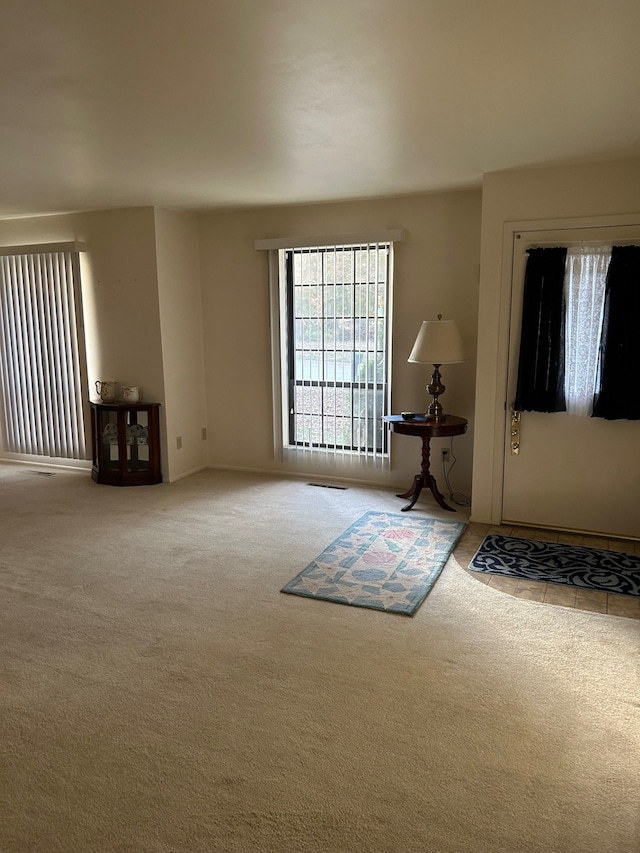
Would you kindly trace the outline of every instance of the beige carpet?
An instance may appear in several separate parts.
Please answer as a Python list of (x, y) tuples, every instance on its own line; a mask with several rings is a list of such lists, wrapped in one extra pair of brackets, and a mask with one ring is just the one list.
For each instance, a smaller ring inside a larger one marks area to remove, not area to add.
[[(400, 501), (387, 491), (363, 488), (335, 491), (264, 477), (207, 471), (172, 485), (123, 489), (95, 485), (86, 474), (60, 473), (48, 478), (16, 466), (0, 465), (0, 850), (4, 853), (245, 853), (315, 851), (431, 851), (445, 853), (636, 853), (640, 847), (640, 709), (638, 675), (639, 621), (517, 600), (476, 581), (452, 558), (414, 619), (281, 594), (278, 589), (367, 509), (398, 510)], [(478, 542), (467, 534), (456, 554), (471, 556)]]

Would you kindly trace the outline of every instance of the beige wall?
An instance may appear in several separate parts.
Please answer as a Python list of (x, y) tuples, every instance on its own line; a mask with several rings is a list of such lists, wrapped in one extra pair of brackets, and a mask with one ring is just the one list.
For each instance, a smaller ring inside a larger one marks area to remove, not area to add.
[[(393, 344), (393, 409), (423, 410), (429, 370), (406, 360), (422, 320), (442, 314), (459, 321), (471, 360), (443, 369), (445, 410), (469, 418), (469, 435), (454, 440), (458, 460), (452, 484), (455, 489), (469, 492), (473, 475), (473, 519), (500, 521), (501, 462), (504, 433), (505, 358), (509, 303), (503, 241), (506, 223), (514, 221), (578, 222), (582, 219), (621, 216), (640, 212), (640, 160), (613, 163), (503, 172), (485, 175), (483, 191), (446, 193), (333, 204), (266, 208), (195, 215), (143, 208), (0, 221), (0, 246), (75, 240), (88, 243), (85, 316), (89, 334), (89, 382), (104, 378), (142, 386), (144, 397), (162, 402), (164, 478), (173, 479), (205, 464), (270, 471), (297, 471), (295, 466), (276, 461), (273, 452), (268, 280), (266, 253), (254, 250), (255, 239), (405, 228), (408, 239), (396, 245)], [(395, 436), (392, 471), (353, 469), (345, 475), (366, 481), (406, 486), (419, 465), (419, 447), (416, 439)], [(321, 461), (307, 472), (337, 477), (346, 473)], [(176, 436), (183, 438), (183, 451), (175, 451)], [(208, 427), (208, 442), (201, 441), (202, 427)], [(441, 443), (433, 443), (436, 464)], [(477, 264), (482, 260), (479, 290)]]
[(87, 244), (86, 267), (90, 279), (84, 282), (83, 294), (89, 321), (96, 326), (92, 331), (95, 336), (91, 345), (93, 373), (89, 374), (90, 394), (95, 399), (94, 383), (96, 379), (112, 379), (122, 383), (142, 385), (146, 398), (162, 401), (164, 395), (160, 338), (154, 220), (154, 209), (150, 207), (124, 210), (102, 211), (79, 214), (6, 220), (0, 220), (0, 244), (6, 246), (76, 240)]
[[(0, 221), (0, 244), (6, 246), (76, 240), (86, 243), (87, 251), (83, 265), (83, 297), (87, 330), (89, 395), (91, 399), (97, 399), (94, 384), (97, 379), (110, 379), (125, 384), (142, 386), (144, 399), (165, 403), (156, 257), (154, 208), (100, 211), (80, 214), (29, 218)], [(163, 437), (165, 436), (163, 412)]]
[[(167, 462), (163, 467), (171, 481), (207, 466), (207, 442), (202, 440), (202, 431), (206, 426), (206, 410), (201, 296), (197, 218), (195, 214), (157, 209), (155, 223), (160, 314), (167, 434), (166, 448)], [(181, 437), (182, 449), (177, 449), (177, 436)]]
[[(476, 422), (474, 448), (472, 517), (475, 521), (501, 521), (502, 457), (504, 442), (504, 412), (506, 373), (506, 353), (509, 315), (510, 283), (509, 269), (504, 268), (506, 259), (504, 236), (506, 223), (544, 220), (557, 225), (571, 223), (576, 227), (581, 221), (595, 218), (601, 221), (640, 213), (640, 160), (492, 173), (484, 176), (482, 210), (482, 237), (478, 343), (477, 388), (475, 414)], [(618, 464), (615, 460), (608, 460), (608, 466)]]
[(93, 345), (99, 354), (99, 378), (112, 379), (127, 385), (138, 385), (142, 387), (143, 399), (164, 403), (164, 385), (160, 328), (155, 241), (154, 208), (92, 212), (77, 217), (80, 238), (86, 242), (94, 295), (97, 324), (97, 338)]
[[(470, 435), (454, 440), (458, 462), (452, 484), (455, 489), (470, 491), (471, 477), (481, 193), (476, 191), (425, 195), (344, 203), (217, 212), (200, 216), (200, 233), (210, 465), (264, 470), (296, 470), (406, 486), (419, 469), (420, 447), (417, 438), (394, 436), (392, 471), (343, 469), (321, 460), (314, 466), (307, 459), (299, 466), (275, 460), (273, 450), (272, 405), (267, 254), (254, 250), (255, 239), (356, 232), (402, 227), (408, 231), (407, 241), (396, 244), (393, 340), (393, 410), (425, 410), (427, 398), (425, 390), (430, 370), (406, 362), (422, 320), (438, 316), (458, 319), (470, 356), (468, 363), (443, 368), (443, 380), (448, 389), (442, 399), (446, 410), (470, 419)], [(439, 442), (433, 442), (433, 450), (438, 452)]]

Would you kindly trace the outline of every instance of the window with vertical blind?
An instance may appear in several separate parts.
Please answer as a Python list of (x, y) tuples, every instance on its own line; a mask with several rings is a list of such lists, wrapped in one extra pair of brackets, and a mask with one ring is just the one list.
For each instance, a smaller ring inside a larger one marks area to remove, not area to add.
[(382, 419), (390, 412), (391, 390), (391, 347), (394, 245), (408, 238), (405, 229), (397, 228), (347, 234), (266, 238), (254, 241), (256, 250), (268, 251), (270, 292), (271, 351), (273, 386), (273, 432), (275, 457), (299, 464), (304, 453), (313, 454), (310, 464), (329, 469), (386, 466), (390, 464), (388, 430)]
[(77, 249), (70, 250), (67, 246), (27, 247), (0, 250), (0, 385), (4, 450), (13, 453), (81, 460), (87, 457), (84, 401), (88, 399), (85, 365), (79, 258)]
[(373, 455), (387, 453), (387, 430), (383, 428), (382, 416), (388, 413), (389, 387), (389, 270), (390, 242), (284, 250), (286, 285), (288, 443), (293, 446), (360, 452)]

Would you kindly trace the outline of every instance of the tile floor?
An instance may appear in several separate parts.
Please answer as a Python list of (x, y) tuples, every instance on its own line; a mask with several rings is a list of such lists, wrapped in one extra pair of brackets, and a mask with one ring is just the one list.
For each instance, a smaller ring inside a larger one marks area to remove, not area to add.
[(470, 522), (453, 553), (456, 559), (474, 579), (502, 592), (520, 598), (555, 605), (640, 620), (640, 598), (590, 590), (584, 590), (562, 585), (526, 580), (470, 571), (467, 567), (487, 533), (496, 533), (507, 536), (532, 538), (553, 542), (581, 545), (602, 549), (616, 550), (640, 555), (640, 542), (597, 536), (568, 533), (558, 531), (512, 526), (505, 524), (497, 526)]

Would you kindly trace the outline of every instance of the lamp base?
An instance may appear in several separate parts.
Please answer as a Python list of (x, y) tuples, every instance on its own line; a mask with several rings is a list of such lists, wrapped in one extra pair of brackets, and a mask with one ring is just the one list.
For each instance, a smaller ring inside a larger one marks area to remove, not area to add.
[(443, 394), (446, 388), (441, 381), (441, 376), (439, 370), (440, 364), (434, 364), (434, 370), (432, 374), (430, 383), (426, 388), (427, 393), (432, 395), (433, 399), (427, 410), (426, 417), (428, 421), (436, 423), (444, 422), (447, 416), (444, 414), (442, 405), (439, 401), (439, 396)]

